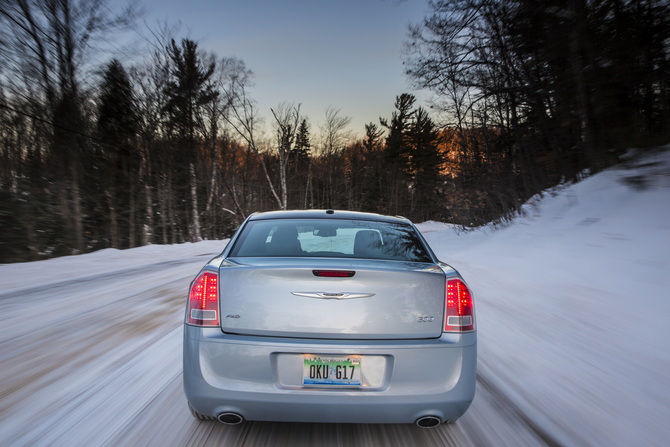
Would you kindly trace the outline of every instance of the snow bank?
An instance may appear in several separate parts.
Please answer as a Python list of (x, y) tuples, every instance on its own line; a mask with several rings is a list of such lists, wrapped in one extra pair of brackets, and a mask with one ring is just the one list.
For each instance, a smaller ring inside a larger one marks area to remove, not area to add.
[(33, 262), (10, 264), (0, 264), (0, 293), (16, 291), (20, 289), (55, 283), (70, 280), (79, 279), (89, 276), (137, 267), (145, 265), (177, 260), (199, 256), (203, 256), (203, 266), (208, 259), (223, 251), (228, 240), (221, 241), (205, 241), (172, 245), (151, 245), (124, 250), (112, 249), (105, 249), (83, 255), (69, 256)]
[(666, 445), (670, 437), (670, 326), (667, 322), (670, 316), (670, 155), (666, 152), (631, 163), (625, 168), (611, 169), (533, 200), (524, 207), (525, 215), (506, 228), (496, 231), (487, 229), (458, 234), (446, 225), (441, 231), (432, 223), (418, 225), (440, 259), (452, 265), (462, 273), (475, 294), (480, 346), (479, 359), (482, 373), (493, 376), (507, 386), (521, 407), (531, 409), (539, 421), (562, 433), (575, 445)]

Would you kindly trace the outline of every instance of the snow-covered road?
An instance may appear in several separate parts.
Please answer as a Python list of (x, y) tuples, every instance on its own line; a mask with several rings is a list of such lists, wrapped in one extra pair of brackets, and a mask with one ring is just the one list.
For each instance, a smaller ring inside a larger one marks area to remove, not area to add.
[[(85, 260), (86, 256), (51, 261), (41, 277), (37, 271), (31, 285), (0, 294), (0, 444), (12, 446), (117, 446), (121, 445), (230, 446), (340, 446), (363, 445), (367, 446), (518, 445), (538, 445), (543, 435), (512, 411), (500, 412), (497, 408), (510, 408), (488, 383), (480, 387), (475, 403), (467, 415), (455, 425), (426, 431), (411, 425), (289, 424), (252, 422), (231, 428), (215, 422), (197, 422), (188, 412), (181, 382), (181, 356), (183, 309), (188, 283), (208, 258), (220, 251), (222, 243), (205, 243), (174, 247), (173, 256), (181, 257), (156, 264), (153, 255), (129, 268), (122, 257), (117, 261), (107, 257)], [(67, 263), (68, 274), (57, 274), (62, 265)], [(108, 271), (99, 272), (101, 263), (107, 264)], [(146, 247), (144, 251), (159, 250), (164, 247)]]
[[(525, 208), (527, 215), (505, 229), (458, 234), (445, 224), (427, 223), (418, 225), (440, 258), (460, 270), (476, 296), (479, 345), (479, 382), (473, 407), (456, 424), (425, 431), (411, 425), (290, 424), (248, 422), (234, 428), (211, 422), (199, 423), (189, 415), (181, 387), (181, 327), (188, 283), (208, 259), (223, 249), (221, 240), (170, 246), (149, 246), (125, 251), (105, 250), (90, 254), (30, 263), (0, 266), (0, 446), (99, 446), (103, 445), (348, 446), (472, 446), (601, 446), (666, 446), (670, 437), (670, 325), (666, 324), (670, 316), (670, 157), (665, 153), (622, 169), (610, 170), (531, 201)], [(629, 186), (621, 179), (646, 174), (646, 189)]]

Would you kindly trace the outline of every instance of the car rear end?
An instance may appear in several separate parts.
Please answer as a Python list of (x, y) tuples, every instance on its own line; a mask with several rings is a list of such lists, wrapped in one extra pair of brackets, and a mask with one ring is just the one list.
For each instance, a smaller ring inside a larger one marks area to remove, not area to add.
[[(475, 317), (472, 296), (465, 282), (454, 269), (437, 261), (414, 227), (407, 220), (355, 213), (320, 214), (315, 212), (254, 215), (243, 225), (222, 255), (206, 265), (191, 286), (184, 335), (184, 391), (195, 413), (233, 424), (242, 420), (310, 422), (383, 423), (412, 423), (427, 427), (457, 419), (467, 410), (474, 396), (476, 372), (476, 342)], [(299, 244), (294, 243), (295, 231)]]

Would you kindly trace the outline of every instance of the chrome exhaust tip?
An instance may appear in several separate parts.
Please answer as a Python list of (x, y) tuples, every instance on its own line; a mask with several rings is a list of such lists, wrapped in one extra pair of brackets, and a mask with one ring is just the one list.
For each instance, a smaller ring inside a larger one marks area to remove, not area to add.
[(217, 419), (222, 423), (228, 425), (237, 425), (243, 422), (244, 418), (240, 415), (235, 413), (231, 413), (227, 412), (228, 413), (222, 413), (217, 416)]
[(437, 426), (441, 424), (442, 423), (441, 419), (435, 416), (425, 416), (416, 420), (415, 423), (418, 427), (423, 428), (432, 428)]

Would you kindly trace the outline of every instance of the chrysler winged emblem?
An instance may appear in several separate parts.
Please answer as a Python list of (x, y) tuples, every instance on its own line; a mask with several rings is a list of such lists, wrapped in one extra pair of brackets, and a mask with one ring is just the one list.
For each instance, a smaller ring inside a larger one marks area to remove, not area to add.
[(290, 292), (294, 295), (297, 296), (313, 298), (326, 299), (351, 299), (369, 297), (376, 295), (373, 293), (361, 293), (339, 292)]

